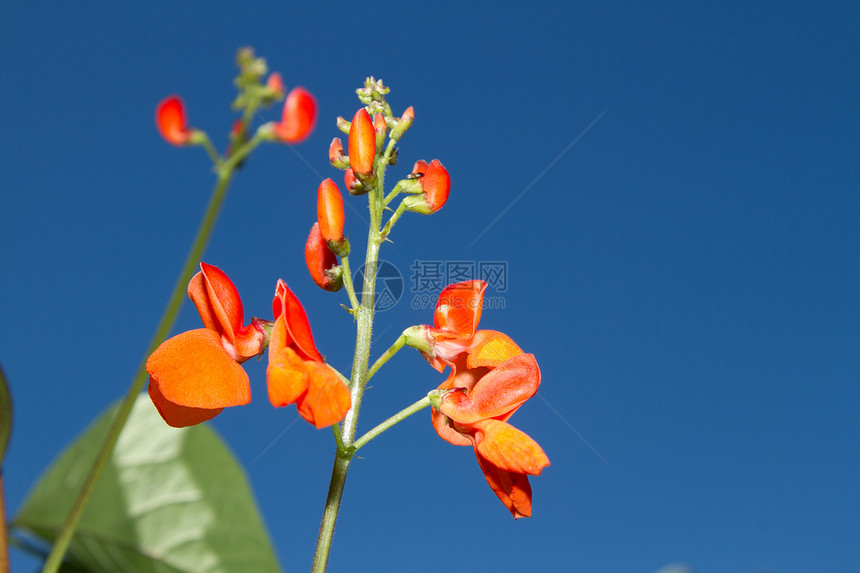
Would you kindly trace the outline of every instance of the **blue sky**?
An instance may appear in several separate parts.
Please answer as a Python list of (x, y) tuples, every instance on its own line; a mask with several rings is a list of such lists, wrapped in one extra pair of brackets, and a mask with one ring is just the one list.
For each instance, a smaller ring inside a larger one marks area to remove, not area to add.
[[(539, 359), (542, 389), (511, 421), (542, 444), (553, 464), (534, 480), (534, 516), (514, 522), (486, 486), (470, 451), (441, 442), (422, 413), (369, 445), (351, 469), (332, 554), (331, 570), (402, 571), (510, 571), (655, 571), (670, 562), (686, 563), (694, 572), (848, 572), (860, 570), (860, 423), (858, 419), (860, 356), (860, 161), (860, 82), (858, 78), (860, 11), (854, 3), (579, 3), (456, 3), (379, 5), (244, 2), (240, 5), (50, 5), (9, 3), (2, 9), (0, 118), (3, 128), (0, 269), (2, 276), (0, 360), (12, 386), (16, 409), (14, 436), (3, 470), (8, 504), (14, 511), (45, 467), (90, 420), (124, 392), (163, 308), (213, 183), (208, 160), (200, 149), (175, 149), (159, 139), (152, 122), (155, 103), (172, 92), (184, 96), (192, 124), (208, 131), (221, 149), (230, 126), (235, 49), (251, 44), (290, 85), (304, 85), (318, 97), (321, 117), (315, 135), (293, 151), (280, 145), (261, 148), (237, 176), (205, 260), (226, 270), (241, 291), (247, 315), (267, 315), (277, 278), (285, 279), (306, 305), (320, 349), (335, 366), (348, 370), (354, 331), (336, 296), (322, 292), (310, 281), (301, 258), (321, 177), (339, 177), (326, 160), (336, 115), (350, 116), (359, 106), (353, 92), (368, 74), (385, 79), (395, 111), (414, 105), (416, 122), (402, 144), (396, 179), (418, 159), (440, 158), (452, 175), (451, 198), (437, 216), (404, 216), (382, 256), (403, 272), (406, 289), (400, 303), (377, 318), (374, 356), (409, 325), (432, 321), (432, 309), (412, 309), (411, 267), (415, 261), (506, 261), (509, 288), (496, 293), (505, 307), (484, 312), (481, 326), (504, 331)], [(285, 570), (308, 570), (331, 466), (331, 436), (299, 423), (270, 445), (296, 417), (294, 409), (273, 410), (264, 398), (264, 363), (249, 365), (254, 403), (219, 416), (213, 424), (245, 464)], [(442, 381), (418, 355), (402, 352), (379, 374), (365, 400), (359, 429), (368, 429)], [(176, 332), (200, 326), (192, 305), (185, 306)], [(348, 208), (347, 231), (361, 244), (365, 227)], [(33, 562), (16, 553), (15, 570), (32, 570)]]

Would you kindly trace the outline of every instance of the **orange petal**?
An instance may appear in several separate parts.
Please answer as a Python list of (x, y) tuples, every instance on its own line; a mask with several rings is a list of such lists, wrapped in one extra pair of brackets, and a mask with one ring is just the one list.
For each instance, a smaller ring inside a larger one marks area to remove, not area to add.
[(488, 483), (493, 491), (515, 518), (531, 516), (532, 492), (527, 476), (523, 474), (513, 473), (502, 470), (483, 459), (476, 448), (475, 453), (480, 467)]
[(469, 338), (474, 334), (480, 319), (483, 303), (484, 293), (487, 287), (487, 282), (480, 280), (471, 280), (449, 285), (440, 293), (434, 316), (434, 325), (436, 329), (463, 338)]
[[(282, 407), (296, 402), (307, 391), (309, 379), (307, 370), (303, 361), (291, 348), (284, 348), (272, 354), (270, 345), (269, 363), (267, 369), (267, 383), (269, 399), (274, 407)], [(278, 329), (283, 332), (283, 322), (278, 320), (273, 329), (272, 338), (274, 341)]]
[(451, 423), (451, 419), (434, 408), (431, 408), (431, 421), (438, 435), (443, 439), (454, 445), (464, 446), (473, 445), (470, 439), (452, 427)]
[(475, 448), (481, 457), (501, 470), (520, 474), (539, 475), (543, 468), (550, 465), (548, 458), (538, 444), (526, 434), (507, 423), (496, 420), (488, 420), (475, 424)]
[(348, 138), (348, 153), (350, 161), (350, 166), (356, 174), (369, 175), (373, 170), (373, 164), (376, 153), (376, 137), (373, 123), (366, 109), (362, 107), (356, 113), (351, 123)]
[(466, 364), (468, 368), (486, 367), (493, 368), (497, 367), (513, 357), (524, 353), (509, 336), (497, 331), (487, 330), (481, 330), (475, 334), (472, 346), (469, 351)]
[(174, 95), (162, 100), (158, 105), (156, 111), (156, 125), (160, 134), (167, 142), (178, 146), (185, 145), (189, 142), (190, 136), (190, 131), (188, 127), (183, 101), (178, 97)]
[[(509, 415), (537, 392), (540, 381), (540, 373), (533, 354), (522, 354), (512, 358), (500, 366), (490, 371), (475, 382), (467, 392), (452, 392), (443, 399), (439, 409), (459, 424), (473, 424), (480, 421)], [(455, 378), (453, 387), (463, 386), (469, 387), (465, 384), (458, 384)]]
[(295, 349), (303, 360), (323, 361), (323, 357), (316, 348), (307, 316), (300, 302), (284, 281), (279, 279), (276, 289), (276, 293), (273, 303), (273, 315), (275, 319), (283, 314), (286, 328), (286, 346), (295, 345)]
[(247, 373), (225, 352), (218, 334), (208, 329), (198, 329), (182, 333), (169, 339), (160, 345), (147, 361), (146, 368), (164, 399), (176, 405), (211, 410), (230, 406), (243, 405), (250, 402), (250, 388)]
[(283, 110), (282, 120), (274, 126), (276, 135), (285, 143), (294, 144), (301, 142), (309, 136), (314, 129), (317, 113), (317, 102), (311, 93), (302, 87), (296, 87), (290, 91), (286, 99)]
[(351, 406), (351, 398), (348, 388), (333, 371), (322, 362), (313, 362), (309, 361), (305, 363), (309, 376), (308, 392), (297, 402), (299, 415), (319, 429), (330, 426), (342, 420)]
[(181, 406), (167, 400), (160, 391), (159, 386), (156, 380), (150, 379), (148, 393), (159, 413), (168, 425), (178, 428), (195, 425), (213, 418), (223, 410), (223, 408), (210, 409), (196, 408)]

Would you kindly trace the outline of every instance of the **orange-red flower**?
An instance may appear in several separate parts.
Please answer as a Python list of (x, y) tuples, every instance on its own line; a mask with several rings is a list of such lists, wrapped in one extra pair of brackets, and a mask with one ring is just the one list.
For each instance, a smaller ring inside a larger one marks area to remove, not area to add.
[(262, 328), (254, 324), (245, 326), (241, 299), (234, 285), (222, 270), (202, 262), (201, 269), (191, 280), (187, 291), (206, 327), (182, 333), (167, 340), (159, 346), (147, 360), (146, 369), (150, 376), (149, 394), (159, 412), (168, 424), (176, 428), (197, 424), (214, 417), (226, 407), (247, 404), (250, 400), (250, 386), (248, 377), (239, 364), (262, 351), (264, 343)]
[(477, 331), (486, 283), (482, 281), (468, 281), (447, 286), (440, 295), (435, 314), (433, 327), (425, 326), (423, 330), (426, 341), (424, 355), (433, 366), (442, 371), (447, 364), (453, 369), (447, 380), (438, 387), (442, 397), (431, 414), (433, 425), (440, 437), (453, 444), (473, 446), (480, 467), (490, 487), (515, 518), (531, 516), (531, 490), (527, 475), (538, 475), (550, 463), (542, 449), (532, 438), (507, 423), (512, 414), (528, 399), (537, 392), (540, 381), (540, 371), (533, 355), (524, 353), (509, 337), (499, 332), (488, 330)]
[(275, 135), (283, 142), (293, 144), (301, 142), (311, 134), (315, 125), (317, 114), (317, 104), (313, 94), (301, 87), (296, 87), (290, 91), (285, 102), (281, 121), (272, 125)]
[(450, 176), (439, 160), (434, 159), (428, 164), (423, 159), (415, 163), (410, 179), (418, 180), (421, 188), (421, 194), (412, 195), (403, 200), (403, 206), (410, 211), (428, 215), (438, 211), (446, 203), (450, 190)]
[(166, 98), (159, 103), (157, 107), (155, 116), (157, 128), (160, 134), (165, 140), (173, 145), (179, 146), (186, 145), (190, 142), (191, 135), (191, 131), (188, 125), (183, 101), (177, 95), (173, 95)]
[(269, 364), (267, 368), (267, 376), (269, 399), (276, 408), (296, 403), (300, 416), (318, 428), (330, 426), (342, 420), (351, 405), (350, 392), (337, 374), (326, 365), (322, 356), (315, 346), (307, 316), (300, 302), (283, 281), (279, 279), (273, 303), (274, 325), (272, 330), (269, 348)]
[(369, 176), (373, 170), (373, 164), (376, 153), (376, 134), (374, 125), (366, 109), (362, 107), (356, 113), (350, 125), (348, 140), (348, 150), (350, 166), (356, 175)]
[(480, 320), (482, 310), (484, 293), (488, 284), (481, 280), (471, 280), (449, 285), (439, 295), (434, 315), (434, 327), (424, 326), (421, 332), (426, 339), (426, 344), (418, 344), (422, 347), (422, 353), (429, 363), (441, 373), (447, 364), (453, 367), (455, 358), (470, 346)]

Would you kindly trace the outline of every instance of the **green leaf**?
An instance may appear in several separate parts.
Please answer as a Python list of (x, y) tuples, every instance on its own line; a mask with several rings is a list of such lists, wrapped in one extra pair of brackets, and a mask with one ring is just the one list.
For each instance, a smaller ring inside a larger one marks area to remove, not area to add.
[[(204, 424), (184, 429), (174, 429), (165, 424), (146, 395), (141, 394), (136, 403), (76, 532), (67, 556), (72, 565), (89, 572), (152, 572), (165, 573), (188, 572), (274, 572), (280, 570), (243, 470), (217, 434)], [(14, 528), (51, 542), (56, 538), (107, 431), (115, 411), (114, 407), (103, 415), (71, 445), (42, 477), (12, 524)]]

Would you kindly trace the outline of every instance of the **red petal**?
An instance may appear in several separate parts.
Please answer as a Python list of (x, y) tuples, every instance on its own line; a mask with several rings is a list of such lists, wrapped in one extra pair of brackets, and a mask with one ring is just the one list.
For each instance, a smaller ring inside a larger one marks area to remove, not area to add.
[(349, 391), (345, 385), (335, 373), (322, 362), (313, 362), (309, 361), (305, 363), (309, 376), (308, 392), (297, 402), (299, 415), (319, 429), (330, 426), (342, 420), (351, 406), (351, 399)]
[(532, 492), (527, 476), (523, 474), (513, 473), (502, 470), (483, 459), (476, 448), (475, 453), (480, 467), (490, 487), (515, 518), (531, 516)]
[(422, 180), (422, 185), (424, 192), (425, 200), (433, 212), (437, 211), (446, 203), (450, 190), (450, 177), (447, 171), (439, 160), (433, 159), (427, 167)]
[(223, 410), (223, 408), (211, 409), (195, 408), (180, 406), (168, 401), (161, 393), (158, 383), (154, 379), (150, 379), (148, 393), (159, 413), (168, 425), (179, 428), (195, 425), (213, 418)]
[(217, 333), (208, 329), (197, 329), (172, 337), (160, 345), (147, 361), (146, 368), (164, 399), (177, 405), (196, 408), (213, 409), (250, 403), (250, 389), (248, 375), (226, 352)]
[(350, 162), (350, 167), (358, 174), (369, 175), (373, 170), (373, 164), (376, 153), (376, 137), (373, 123), (366, 109), (362, 107), (356, 113), (351, 123), (348, 138), (348, 151)]
[(473, 445), (470, 439), (452, 427), (450, 418), (440, 412), (434, 408), (431, 408), (431, 421), (439, 437), (454, 445), (464, 446)]
[(186, 115), (183, 102), (179, 97), (174, 95), (162, 100), (158, 105), (156, 111), (156, 125), (161, 136), (169, 143), (179, 146), (187, 144), (190, 138), (190, 132), (188, 128)]
[(484, 293), (487, 287), (487, 282), (480, 280), (473, 280), (449, 285), (440, 293), (435, 312), (434, 323), (436, 329), (463, 338), (469, 338), (474, 334), (480, 319), (483, 303)]
[(337, 256), (329, 249), (320, 231), (319, 223), (314, 223), (308, 237), (305, 247), (305, 256), (306, 264), (312, 279), (319, 287), (332, 292), (339, 290), (342, 286), (342, 276), (340, 280), (333, 280), (326, 272), (326, 271), (338, 266)]
[(480, 378), (468, 392), (452, 392), (443, 399), (439, 410), (460, 424), (474, 424), (480, 421), (509, 415), (537, 392), (540, 381), (540, 372), (533, 354), (522, 354), (509, 360)]
[(276, 135), (285, 143), (294, 144), (301, 142), (310, 135), (314, 128), (317, 114), (317, 103), (312, 94), (302, 87), (296, 87), (290, 91), (286, 99), (281, 122), (274, 125)]
[(276, 319), (283, 313), (286, 327), (286, 346), (295, 345), (298, 354), (304, 360), (313, 360), (322, 362), (323, 358), (317, 349), (314, 343), (308, 318), (300, 302), (284, 281), (279, 279), (277, 284), (275, 297), (273, 301), (273, 314)]

